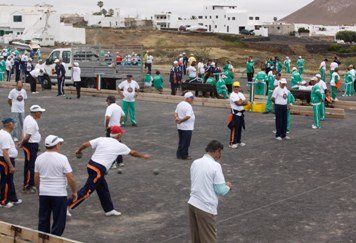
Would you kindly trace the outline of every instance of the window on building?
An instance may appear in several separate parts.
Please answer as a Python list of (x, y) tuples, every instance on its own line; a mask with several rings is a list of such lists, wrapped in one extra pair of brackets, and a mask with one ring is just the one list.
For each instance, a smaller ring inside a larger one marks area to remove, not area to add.
[(260, 17), (255, 17), (255, 20), (260, 20)]
[(226, 18), (226, 15), (224, 15), (224, 18)]
[(208, 16), (210, 17), (211, 20), (212, 18), (212, 16)]
[(217, 27), (217, 25), (215, 25), (215, 30)]
[(228, 20), (230, 20), (230, 17), (228, 17)]
[(249, 17), (249, 20), (253, 20), (253, 17)]
[(22, 22), (22, 16), (20, 15), (14, 15), (13, 18), (13, 22)]
[(232, 17), (232, 20), (235, 20), (235, 17)]
[(198, 19), (203, 19), (203, 16), (198, 16)]
[(277, 27), (278, 30), (280, 30), (280, 27)]
[(216, 15), (216, 19), (218, 19), (218, 15)]
[(205, 19), (207, 19), (207, 16), (205, 16)]

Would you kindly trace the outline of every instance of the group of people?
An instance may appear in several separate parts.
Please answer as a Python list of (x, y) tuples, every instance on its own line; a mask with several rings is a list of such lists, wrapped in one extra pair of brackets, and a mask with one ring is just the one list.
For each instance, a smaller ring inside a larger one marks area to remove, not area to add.
[[(81, 158), (84, 150), (90, 147), (95, 150), (87, 165), (88, 179), (82, 188), (78, 190), (70, 163), (65, 155), (61, 154), (61, 147), (65, 140), (55, 135), (48, 135), (44, 142), (46, 150), (39, 155), (39, 149), (42, 138), (38, 122), (46, 110), (38, 105), (32, 105), (29, 110), (30, 114), (25, 117), (25, 100), (27, 100), (27, 92), (22, 86), (22, 81), (18, 82), (16, 88), (12, 89), (8, 96), (8, 102), (11, 108), (11, 116), (2, 119), (3, 128), (0, 133), (0, 207), (11, 208), (22, 203), (21, 199), (17, 197), (14, 181), (14, 176), (18, 149), (23, 149), (25, 158), (24, 165), (23, 193), (33, 194), (38, 193), (39, 197), (39, 214), (38, 227), (40, 231), (60, 236), (64, 232), (67, 216), (71, 216), (70, 211), (77, 207), (95, 191), (97, 192), (102, 206), (106, 216), (118, 216), (122, 214), (115, 210), (113, 204), (105, 177), (115, 162), (122, 165), (122, 155), (129, 155), (140, 158), (149, 159), (149, 155), (132, 150), (124, 144), (120, 142), (125, 131), (121, 128), (125, 123), (130, 114), (132, 126), (137, 126), (135, 118), (135, 98), (139, 89), (137, 82), (132, 79), (132, 75), (128, 75), (126, 80), (118, 86), (119, 94), (123, 99), (122, 108), (116, 104), (115, 96), (109, 96), (106, 101), (108, 106), (105, 113), (105, 135), (84, 143), (76, 150), (76, 157)], [(72, 191), (71, 195), (67, 198), (67, 183)]]

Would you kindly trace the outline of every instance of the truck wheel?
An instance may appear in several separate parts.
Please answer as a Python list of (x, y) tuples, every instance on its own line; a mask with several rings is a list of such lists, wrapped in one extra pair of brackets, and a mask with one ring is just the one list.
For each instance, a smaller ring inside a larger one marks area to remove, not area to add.
[(47, 89), (51, 90), (52, 85), (50, 77), (48, 75), (44, 75), (44, 89)]

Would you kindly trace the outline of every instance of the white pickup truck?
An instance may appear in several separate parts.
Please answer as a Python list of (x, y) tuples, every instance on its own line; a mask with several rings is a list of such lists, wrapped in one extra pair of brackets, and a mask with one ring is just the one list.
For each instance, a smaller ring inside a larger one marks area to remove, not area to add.
[(106, 89), (116, 89), (117, 82), (125, 79), (127, 74), (132, 74), (137, 81), (141, 81), (143, 78), (143, 70), (142, 63), (135, 65), (126, 65), (123, 63), (117, 63), (116, 61), (118, 56), (124, 57), (133, 53), (136, 53), (141, 56), (143, 52), (143, 46), (125, 46), (115, 47), (108, 49), (103, 49), (97, 46), (73, 46), (69, 48), (59, 48), (53, 50), (45, 61), (45, 68), (48, 75), (46, 78), (46, 86), (50, 86), (57, 83), (57, 77), (55, 71), (55, 65), (54, 61), (57, 59), (61, 59), (66, 71), (65, 85), (73, 85), (72, 72), (73, 63), (78, 62), (81, 69), (81, 78), (83, 87), (97, 88), (97, 79), (100, 74), (102, 82), (101, 83), (101, 88)]

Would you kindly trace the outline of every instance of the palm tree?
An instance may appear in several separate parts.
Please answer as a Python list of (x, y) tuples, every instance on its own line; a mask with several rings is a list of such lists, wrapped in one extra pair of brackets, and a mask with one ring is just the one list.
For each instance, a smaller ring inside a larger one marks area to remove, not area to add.
[(100, 12), (101, 10), (104, 5), (103, 1), (99, 1), (98, 0), (97, 5), (100, 9)]

